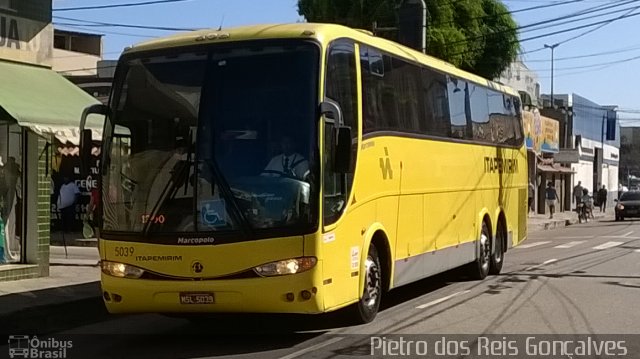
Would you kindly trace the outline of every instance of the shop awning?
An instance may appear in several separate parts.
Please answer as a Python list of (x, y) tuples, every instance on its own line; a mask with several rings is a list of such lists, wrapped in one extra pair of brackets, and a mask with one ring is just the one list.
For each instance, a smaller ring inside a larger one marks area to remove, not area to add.
[[(79, 144), (79, 125), (82, 112), (87, 106), (100, 103), (99, 101), (57, 73), (49, 69), (0, 61), (0, 105), (19, 125), (27, 127), (40, 135), (46, 136), (51, 133), (63, 143)], [(87, 122), (87, 128), (92, 129), (93, 140), (100, 141), (102, 137), (102, 128), (103, 122), (99, 115), (91, 115)]]
[(545, 164), (538, 164), (537, 166), (538, 170), (542, 171), (543, 172), (564, 173), (575, 173), (571, 168), (567, 167), (563, 167), (558, 164), (551, 165)]

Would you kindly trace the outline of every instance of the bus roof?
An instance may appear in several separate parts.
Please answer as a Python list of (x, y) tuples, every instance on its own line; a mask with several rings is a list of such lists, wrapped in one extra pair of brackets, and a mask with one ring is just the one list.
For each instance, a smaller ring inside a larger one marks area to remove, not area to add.
[(508, 87), (486, 79), (458, 68), (447, 62), (425, 54), (395, 42), (375, 36), (369, 31), (350, 28), (342, 25), (334, 24), (308, 23), (293, 23), (291, 24), (274, 24), (254, 25), (223, 29), (222, 30), (208, 29), (176, 34), (143, 42), (126, 49), (123, 53), (128, 54), (144, 51), (187, 46), (197, 44), (255, 40), (259, 39), (308, 38), (314, 39), (325, 45), (338, 38), (351, 38), (359, 42), (364, 43), (406, 59), (426, 65), (430, 67), (513, 95), (518, 96), (516, 91)]

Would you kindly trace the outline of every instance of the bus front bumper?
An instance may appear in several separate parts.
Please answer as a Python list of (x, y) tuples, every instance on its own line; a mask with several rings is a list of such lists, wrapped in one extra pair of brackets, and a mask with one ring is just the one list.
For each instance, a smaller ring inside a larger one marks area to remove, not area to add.
[(128, 279), (115, 277), (102, 273), (101, 280), (103, 297), (107, 310), (111, 313), (181, 313), (209, 312), (213, 313), (230, 312), (265, 313), (322, 313), (323, 309), (321, 281), (314, 280), (318, 275), (316, 269), (293, 275), (244, 279), (191, 281)]

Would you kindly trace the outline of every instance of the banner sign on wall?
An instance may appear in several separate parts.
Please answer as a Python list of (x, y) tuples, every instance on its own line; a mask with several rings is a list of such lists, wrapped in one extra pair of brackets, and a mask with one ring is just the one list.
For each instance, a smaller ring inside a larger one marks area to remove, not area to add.
[(537, 108), (533, 111), (523, 111), (523, 119), (525, 134), (525, 139), (527, 148), (532, 150), (537, 153), (545, 152), (550, 153), (555, 153), (559, 152), (559, 121), (539, 115)]

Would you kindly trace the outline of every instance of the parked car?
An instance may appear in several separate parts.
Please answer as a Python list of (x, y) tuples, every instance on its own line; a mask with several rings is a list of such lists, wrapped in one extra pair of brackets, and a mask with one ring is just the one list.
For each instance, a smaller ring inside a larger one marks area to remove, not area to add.
[(617, 221), (624, 220), (624, 218), (635, 217), (640, 217), (640, 191), (629, 191), (623, 193), (619, 199), (615, 199), (616, 203), (615, 210), (615, 220)]

